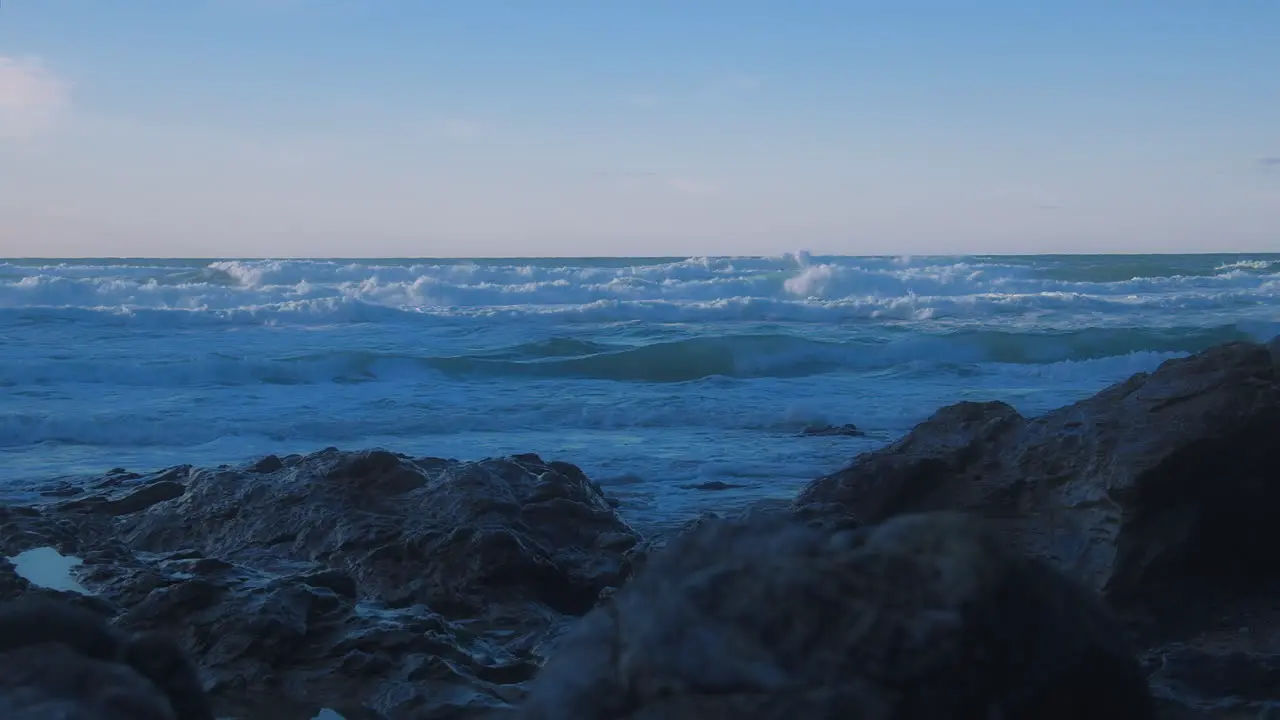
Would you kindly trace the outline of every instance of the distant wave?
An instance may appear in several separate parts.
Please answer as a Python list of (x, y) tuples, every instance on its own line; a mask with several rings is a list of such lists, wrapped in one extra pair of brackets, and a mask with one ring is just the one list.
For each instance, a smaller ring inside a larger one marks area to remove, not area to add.
[[(212, 409), (111, 404), (86, 412), (51, 412), (39, 402), (25, 409), (0, 410), (0, 450), (50, 446), (44, 452), (58, 454), (60, 445), (119, 449), (162, 448), (182, 449), (170, 462), (189, 462), (208, 448), (217, 461), (259, 453), (312, 450), (329, 445), (390, 444), (400, 448), (419, 444), (431, 453), (443, 453), (441, 439), (484, 432), (498, 438), (551, 427), (560, 435), (595, 431), (639, 433), (685, 429), (684, 434), (702, 433), (723, 439), (723, 432), (771, 433), (790, 437), (810, 425), (854, 420), (863, 425), (898, 421), (900, 432), (935, 409), (890, 404), (898, 394), (890, 389), (866, 396), (873, 406), (814, 400), (791, 402), (784, 393), (802, 379), (776, 379), (772, 387), (741, 386), (737, 392), (726, 394), (713, 385), (685, 390), (650, 384), (598, 396), (570, 383), (569, 391), (581, 396), (568, 403), (548, 399), (562, 394), (553, 385), (535, 393), (511, 392), (516, 386), (492, 388), (451, 384), (444, 395), (415, 399), (401, 382), (374, 390), (355, 386), (352, 392), (292, 393), (289, 387), (259, 386), (249, 394), (270, 398), (271, 412), (236, 413), (225, 407)], [(1034, 386), (1094, 384), (1100, 376), (1116, 381), (1185, 353), (1144, 351), (1124, 355), (1046, 364), (989, 364), (951, 369), (962, 375), (985, 373), (988, 379)], [(890, 370), (910, 385), (928, 376), (928, 369), (912, 362)], [(308, 409), (311, 398), (330, 398), (343, 412), (322, 414)], [(137, 397), (161, 397), (174, 393), (173, 388), (139, 388)], [(168, 371), (150, 375), (156, 384), (179, 380), (172, 365)], [(804, 445), (792, 443), (793, 464), (810, 460)], [(31, 387), (11, 391), (11, 397), (38, 395), (46, 391)], [(210, 369), (194, 365), (186, 370), (195, 381)], [(200, 389), (190, 385), (180, 389), (187, 403)], [(65, 386), (48, 389), (49, 395), (62, 395), (75, 389)], [(139, 372), (130, 379), (142, 386), (148, 374)], [(106, 462), (120, 463), (114, 449)], [(321, 373), (306, 382), (326, 382)], [(197, 423), (187, 419), (193, 413), (201, 416)], [(242, 395), (230, 393), (232, 404)], [(226, 398), (213, 387), (211, 395)], [(311, 369), (325, 364), (317, 359)], [(731, 386), (743, 381), (726, 379)]]
[(784, 334), (754, 334), (707, 336), (629, 346), (555, 338), (482, 353), (447, 356), (415, 355), (359, 349), (341, 349), (263, 359), (213, 352), (198, 358), (163, 361), (62, 359), (55, 362), (13, 360), (0, 367), (0, 387), (94, 383), (151, 387), (341, 384), (428, 379), (432, 377), (470, 378), (596, 380), (649, 383), (687, 382), (709, 378), (789, 378), (845, 371), (936, 372), (992, 363), (1036, 365), (1084, 361), (1142, 353), (1177, 354), (1195, 352), (1223, 342), (1253, 338), (1266, 332), (1229, 325), (1211, 328), (1125, 329), (1093, 328), (1065, 333), (1017, 333), (992, 330), (962, 331), (936, 335), (908, 335), (899, 340), (830, 342)]
[(472, 263), (382, 265), (375, 263), (304, 261), (218, 261), (204, 266), (128, 264), (106, 265), (0, 263), (0, 323), (75, 322), (162, 328), (219, 325), (318, 325), (338, 323), (400, 322), (421, 323), (512, 318), (576, 322), (711, 322), (724, 321), (837, 322), (863, 320), (930, 321), (1070, 313), (1119, 314), (1148, 311), (1167, 316), (1170, 312), (1235, 310), (1262, 303), (1280, 304), (1280, 260), (1264, 258), (1131, 259), (1125, 262), (1060, 264), (1003, 258), (823, 259), (800, 255), (781, 258), (703, 258), (632, 265), (623, 263), (568, 265), (548, 260), (526, 264)]
[(1280, 280), (1244, 289), (1182, 293), (1093, 295), (1076, 293), (990, 294), (955, 296), (886, 296), (803, 301), (741, 296), (691, 302), (655, 300), (601, 300), (582, 304), (446, 306), (411, 306), (390, 304), (356, 296), (315, 298), (220, 308), (209, 305), (209, 298), (179, 298), (170, 304), (94, 304), (91, 298), (80, 305), (0, 304), (0, 327), (68, 323), (163, 330), (193, 327), (325, 326), (339, 324), (384, 323), (428, 326), (461, 322), (517, 321), (559, 323), (611, 323), (634, 322), (667, 323), (774, 322), (833, 324), (862, 321), (983, 324), (1002, 321), (1064, 329), (1080, 323), (1081, 316), (1099, 324), (1124, 324), (1142, 320), (1160, 325), (1186, 318), (1185, 313), (1195, 313), (1210, 319), (1223, 313), (1265, 315), (1280, 303)]
[(1162, 331), (1139, 329), (1092, 329), (1059, 334), (964, 331), (941, 335), (917, 335), (895, 342), (828, 342), (782, 334), (702, 337), (596, 352), (575, 357), (556, 357), (528, 361), (469, 356), (420, 359), (424, 365), (454, 376), (482, 376), (591, 379), (637, 382), (684, 382), (719, 376), (728, 378), (799, 377), (839, 371), (931, 371), (985, 363), (1042, 364), (1083, 361), (1141, 353), (1180, 354), (1194, 352), (1228, 341), (1250, 339), (1253, 335), (1231, 325), (1217, 328)]
[(1032, 329), (1069, 329), (1082, 321), (1121, 326), (1141, 321), (1159, 325), (1192, 319), (1188, 313), (1206, 322), (1229, 317), (1266, 315), (1280, 303), (1280, 282), (1271, 287), (1233, 291), (1155, 295), (1102, 296), (1066, 293), (996, 294), (948, 297), (918, 296), (850, 298), (832, 301), (796, 301), (748, 297), (733, 297), (701, 302), (635, 301), (598, 301), (584, 304), (457, 307), (408, 307), (383, 304), (353, 297), (313, 299), (229, 308), (83, 305), (53, 306), (40, 305), (0, 306), (0, 328), (72, 323), (83, 326), (123, 327), (147, 330), (218, 327), (322, 326), (371, 323), (435, 326), (464, 322), (514, 321), (555, 324), (769, 322), (837, 325), (857, 322), (916, 323), (925, 325), (1012, 323)]

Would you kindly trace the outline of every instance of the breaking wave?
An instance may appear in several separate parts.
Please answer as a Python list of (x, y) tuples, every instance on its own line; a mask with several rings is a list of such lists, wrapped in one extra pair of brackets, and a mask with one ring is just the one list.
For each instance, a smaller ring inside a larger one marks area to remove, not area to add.
[(449, 355), (424, 355), (345, 348), (264, 358), (212, 351), (202, 355), (139, 362), (134, 357), (15, 361), (0, 366), (0, 387), (91, 383), (153, 387), (279, 385), (424, 380), (434, 377), (593, 380), (658, 383), (686, 382), (715, 377), (735, 378), (798, 377), (841, 371), (870, 372), (891, 370), (899, 373), (953, 370), (986, 363), (1041, 364), (1076, 362), (1143, 353), (1176, 355), (1194, 352), (1228, 341), (1252, 339), (1256, 335), (1231, 324), (1212, 328), (1138, 329), (1091, 329), (1060, 333), (1016, 333), (1000, 331), (961, 331), (938, 335), (905, 334), (893, 340), (822, 341), (785, 334), (751, 334), (696, 337), (629, 346), (559, 337), (480, 353)]
[(556, 261), (389, 264), (309, 261), (218, 261), (202, 265), (180, 262), (120, 265), (0, 263), (0, 310), (9, 321), (92, 321), (166, 327), (192, 325), (399, 322), (519, 316), (603, 322), (624, 321), (682, 322), (772, 319), (805, 322), (875, 319), (981, 318), (988, 315), (1065, 311), (1094, 312), (1144, 308), (1208, 310), (1280, 298), (1280, 259), (1198, 256), (1179, 262), (1149, 258), (1094, 263), (1040, 264), (1003, 258), (823, 259), (800, 255), (781, 258), (700, 258), (643, 264)]

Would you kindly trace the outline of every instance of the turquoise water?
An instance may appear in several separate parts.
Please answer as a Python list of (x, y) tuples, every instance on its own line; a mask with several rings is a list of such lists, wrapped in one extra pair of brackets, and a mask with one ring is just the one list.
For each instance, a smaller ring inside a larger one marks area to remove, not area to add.
[[(0, 260), (0, 468), (15, 493), (29, 480), (125, 467), (141, 471), (179, 463), (237, 463), (262, 454), (378, 445), (406, 453), (467, 459), (529, 451), (578, 464), (623, 500), (627, 516), (643, 523), (677, 521), (701, 510), (793, 494), (799, 485), (897, 437), (941, 405), (964, 399), (1003, 399), (1032, 414), (1067, 404), (1162, 361), (1233, 339), (1268, 339), (1280, 331), (1280, 255), (827, 258), (800, 254), (773, 258), (420, 260)], [(797, 438), (804, 426), (855, 423), (869, 433), (865, 438)], [(718, 492), (693, 488), (714, 479), (732, 486)]]

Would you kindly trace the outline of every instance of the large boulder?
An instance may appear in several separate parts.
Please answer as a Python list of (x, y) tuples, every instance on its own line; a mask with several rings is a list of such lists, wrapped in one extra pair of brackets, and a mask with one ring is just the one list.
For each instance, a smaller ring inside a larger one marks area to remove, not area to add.
[(729, 521), (707, 519), (675, 538), (605, 605), (593, 611), (561, 639), (523, 706), (523, 720), (791, 720), (795, 718), (883, 720), (962, 720), (999, 717), (1008, 720), (1151, 720), (1155, 712), (1143, 675), (1122, 629), (1092, 593), (1045, 564), (1012, 552), (982, 524), (955, 513), (906, 515), (854, 531), (828, 532), (774, 514)]
[(533, 454), (467, 464), (437, 459), (413, 459), (382, 450), (348, 453), (330, 450), (307, 457), (289, 457), (270, 473), (248, 475), (234, 470), (189, 471), (183, 495), (121, 519), (119, 529), (130, 548), (152, 552), (188, 550), (234, 562), (312, 562), (352, 574), (359, 597), (375, 599), (397, 608), (422, 602), (437, 611), (470, 617), (505, 603), (534, 601), (560, 613), (583, 614), (593, 606), (601, 590), (620, 583), (628, 573), (625, 554), (638, 538), (617, 515), (598, 487), (573, 465), (545, 462)]
[(108, 624), (103, 616), (54, 599), (34, 597), (0, 603), (0, 718), (37, 720), (57, 718), (85, 720), (214, 720), (208, 701), (190, 658), (167, 637), (147, 634), (127, 635)]
[(1011, 546), (1041, 557), (1094, 588), (1129, 620), (1128, 626), (1146, 645), (1152, 684), (1167, 718), (1263, 717), (1279, 711), (1274, 659), (1280, 637), (1280, 507), (1280, 338), (1268, 344), (1232, 343), (1162, 364), (1155, 372), (1140, 374), (1075, 404), (1029, 420), (1004, 403), (964, 403), (944, 408), (893, 445), (857, 457), (849, 467), (809, 484), (792, 508), (817, 526), (874, 524), (899, 514), (940, 509), (964, 510), (988, 518)]
[(111, 616), (123, 631), (168, 633), (195, 658), (218, 712), (225, 717), (310, 718), (326, 706), (349, 718), (441, 718), (510, 709), (541, 662), (543, 643), (629, 576), (637, 535), (617, 516), (599, 488), (576, 467), (528, 455), (466, 463), (435, 459), (415, 459), (379, 450), (352, 453), (329, 450), (308, 456), (270, 457), (247, 468), (175, 468), (149, 476), (115, 472), (82, 487), (50, 489), (51, 501), (40, 507), (0, 507), (0, 558), (45, 546), (84, 560), (76, 575), (91, 596), (36, 588), (8, 562), (0, 562), (0, 597), (51, 596)]
[(1220, 596), (1238, 597), (1280, 579), (1280, 524), (1274, 520), (1280, 506), (1280, 385), (1275, 344), (1232, 343), (1162, 364), (1155, 372), (1140, 374), (1077, 403), (1029, 420), (1004, 403), (964, 403), (944, 408), (893, 445), (857, 457), (849, 467), (811, 483), (796, 500), (797, 511), (871, 524), (900, 513), (946, 508), (977, 512), (997, 522), (1016, 546), (1047, 559), (1092, 586), (1120, 607), (1146, 610), (1167, 622), (1208, 610)]

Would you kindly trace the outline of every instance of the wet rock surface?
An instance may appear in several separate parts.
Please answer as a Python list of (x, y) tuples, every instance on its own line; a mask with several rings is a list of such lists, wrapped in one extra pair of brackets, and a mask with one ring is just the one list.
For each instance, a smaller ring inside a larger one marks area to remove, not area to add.
[(350, 720), (367, 717), (445, 718), (510, 709), (539, 665), (543, 641), (592, 607), (602, 592), (625, 581), (638, 537), (614, 512), (598, 487), (573, 466), (528, 455), (472, 463), (410, 458), (379, 450), (349, 453), (331, 450), (304, 457), (269, 458), (244, 469), (175, 468), (149, 477), (116, 473), (87, 485), (82, 495), (37, 508), (0, 507), (0, 555), (8, 557), (42, 546), (84, 559), (76, 574), (92, 597), (34, 587), (7, 561), (0, 565), (0, 598), (53, 597), (111, 618), (122, 632), (168, 632), (196, 660), (215, 709), (225, 717), (312, 718), (320, 708), (332, 708)]
[[(820, 523), (855, 525), (880, 522), (900, 514), (940, 509), (962, 510), (990, 519), (1011, 546), (1043, 559), (1092, 587), (1128, 618), (1130, 627), (1161, 661), (1153, 678), (1171, 712), (1194, 713), (1185, 717), (1254, 717), (1271, 700), (1280, 700), (1280, 685), (1259, 681), (1247, 692), (1214, 679), (1209, 671), (1219, 657), (1266, 678), (1264, 659), (1280, 651), (1280, 527), (1280, 466), (1274, 456), (1280, 432), (1280, 344), (1233, 343), (1165, 363), (1151, 374), (1139, 374), (1078, 403), (1029, 419), (1002, 403), (963, 403), (942, 409), (895, 444), (860, 456), (847, 468), (810, 484), (797, 499), (794, 510)], [(1187, 646), (1201, 649), (1203, 663), (1187, 664)]]
[(801, 436), (816, 437), (861, 437), (867, 434), (855, 425), (851, 423), (840, 425), (817, 425), (809, 426), (803, 429), (800, 434)]

